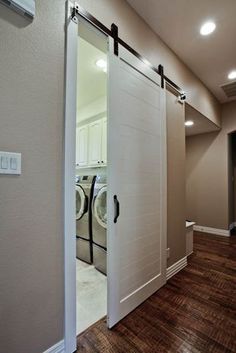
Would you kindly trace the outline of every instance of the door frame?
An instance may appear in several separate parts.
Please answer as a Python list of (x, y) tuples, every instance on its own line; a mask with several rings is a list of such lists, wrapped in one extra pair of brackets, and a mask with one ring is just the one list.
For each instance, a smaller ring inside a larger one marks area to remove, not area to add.
[(234, 131), (230, 131), (227, 135), (227, 162), (228, 182), (228, 220), (229, 236), (231, 236), (232, 232), (232, 230), (234, 230), (236, 226), (235, 217), (234, 217), (236, 205), (235, 202), (235, 194), (236, 190), (235, 189), (235, 184), (234, 177), (235, 179), (234, 171), (233, 140), (233, 134), (236, 134), (236, 130), (232, 130)]
[[(63, 172), (64, 178), (64, 206), (63, 210), (64, 228), (64, 353), (71, 353), (76, 351), (76, 287), (76, 221), (75, 216), (76, 212), (75, 201), (75, 180), (76, 174), (75, 170), (76, 160), (76, 117), (77, 95), (77, 69), (78, 47), (78, 17), (70, 18), (75, 4), (68, 0), (66, 3), (66, 19), (65, 32), (66, 36), (65, 49), (65, 91), (64, 146), (64, 168)], [(81, 22), (85, 23), (88, 28), (98, 33), (106, 34), (90, 23), (84, 21), (81, 16)]]
[[(82, 16), (77, 16), (72, 19), (71, 16), (75, 4), (68, 0), (66, 3), (66, 19), (65, 32), (66, 36), (65, 47), (65, 103), (64, 144), (64, 168), (63, 172), (64, 178), (64, 201), (63, 206), (64, 234), (64, 353), (71, 353), (76, 351), (76, 260), (76, 243), (75, 196), (75, 182), (76, 146), (76, 116), (77, 94), (77, 69), (78, 47), (78, 18), (94, 31), (102, 33), (108, 37), (107, 33), (103, 32), (100, 28), (93, 24), (85, 21)], [(161, 88), (165, 89), (165, 83), (166, 77), (162, 74), (163, 87)], [(163, 189), (163, 194), (166, 195), (166, 185), (164, 182)], [(139, 57), (143, 62), (143, 58), (133, 51), (134, 55)], [(166, 209), (166, 203), (162, 206)], [(156, 73), (161, 74), (155, 69)], [(166, 150), (166, 147), (162, 147)]]
[(71, 14), (74, 4), (68, 1), (66, 4), (66, 19), (65, 30), (66, 34), (65, 59), (65, 105), (64, 136), (64, 208), (63, 212), (64, 220), (64, 343), (65, 353), (71, 353), (76, 351), (76, 244), (75, 195), (75, 167), (76, 125), (76, 109), (77, 101), (76, 97), (77, 87), (77, 52), (78, 30), (78, 24), (76, 19), (71, 20)]

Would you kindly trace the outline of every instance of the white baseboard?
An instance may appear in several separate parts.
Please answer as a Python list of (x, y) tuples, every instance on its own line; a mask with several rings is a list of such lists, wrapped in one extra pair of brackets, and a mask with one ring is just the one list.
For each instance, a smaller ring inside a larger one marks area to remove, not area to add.
[(230, 230), (220, 229), (219, 229), (208, 227), (198, 225), (194, 225), (193, 228), (196, 231), (203, 232), (207, 233), (212, 234), (223, 236), (230, 236)]
[(169, 267), (167, 269), (167, 280), (168, 280), (177, 273), (185, 267), (187, 266), (187, 258), (185, 255), (185, 257), (181, 259)]
[(42, 353), (65, 353), (65, 347), (64, 340), (62, 340), (51, 347), (44, 352)]

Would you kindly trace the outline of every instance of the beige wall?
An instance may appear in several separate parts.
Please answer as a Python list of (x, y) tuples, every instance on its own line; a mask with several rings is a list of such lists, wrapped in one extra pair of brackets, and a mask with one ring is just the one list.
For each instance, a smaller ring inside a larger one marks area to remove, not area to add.
[(186, 238), (185, 219), (186, 215), (185, 198), (185, 130), (184, 126), (185, 116), (184, 105), (180, 104), (172, 93), (167, 91), (167, 161), (168, 174), (167, 191), (167, 217), (168, 221), (167, 228), (167, 247), (170, 248), (170, 256), (167, 263), (168, 267), (175, 263), (186, 255)]
[[(22, 175), (18, 177), (0, 176), (1, 185), (0, 192), (0, 233), (1, 237), (0, 256), (0, 281), (1, 285), (0, 296), (0, 352), (23, 353), (39, 353), (63, 338), (63, 245), (62, 222), (62, 173), (63, 151), (63, 112), (64, 32), (65, 0), (36, 0), (36, 17), (32, 24), (0, 5), (0, 111), (1, 117), (0, 140), (0, 150), (22, 152)], [(90, 11), (109, 26), (115, 21), (119, 26), (121, 36), (154, 64), (164, 63), (166, 73), (187, 91), (189, 103), (219, 125), (219, 106), (215, 99), (201, 83), (160, 40), (123, 0), (87, 0), (81, 2)], [(173, 257), (175, 248), (171, 244)]]
[(123, 39), (141, 54), (145, 56), (151, 63), (157, 66), (160, 64), (164, 65), (165, 73), (174, 81), (187, 92), (187, 102), (201, 113), (220, 126), (220, 105), (213, 95), (209, 91), (169, 48), (133, 10), (124, 0), (80, 0), (79, 3), (91, 13), (110, 28), (112, 22), (119, 26), (119, 36)]
[(41, 0), (37, 2), (37, 16), (32, 24), (0, 4), (0, 150), (22, 152), (22, 176), (8, 176), (0, 175), (0, 314), (0, 353), (40, 353), (63, 338), (63, 253), (62, 206), (63, 98), (64, 42), (64, 0), (53, 1)]
[(228, 134), (236, 130), (236, 101), (222, 105), (222, 129), (219, 133), (215, 132), (186, 138), (186, 172), (187, 184), (186, 188), (187, 210), (187, 219), (196, 221), (198, 225), (222, 229), (228, 229), (230, 223), (229, 194), (228, 196), (229, 180), (228, 170), (229, 165), (228, 156)]

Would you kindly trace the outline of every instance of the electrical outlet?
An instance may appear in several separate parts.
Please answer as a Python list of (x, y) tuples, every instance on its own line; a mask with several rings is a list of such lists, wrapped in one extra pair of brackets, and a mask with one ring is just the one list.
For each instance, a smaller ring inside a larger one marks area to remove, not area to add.
[(167, 248), (166, 251), (166, 255), (168, 260), (170, 257), (170, 248)]

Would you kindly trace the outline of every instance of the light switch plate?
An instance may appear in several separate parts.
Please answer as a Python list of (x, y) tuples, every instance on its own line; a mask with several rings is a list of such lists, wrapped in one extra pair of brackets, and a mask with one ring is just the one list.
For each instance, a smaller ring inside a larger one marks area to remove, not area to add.
[(15, 11), (26, 18), (31, 20), (34, 18), (35, 14), (35, 0), (0, 0), (0, 4), (1, 3), (6, 6)]
[(20, 175), (21, 173), (21, 153), (17, 153), (7, 152), (0, 151), (0, 174), (11, 174)]

